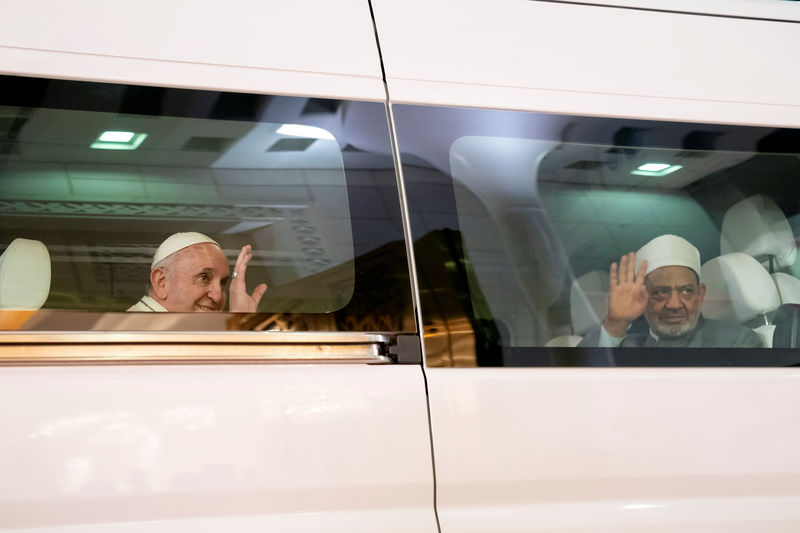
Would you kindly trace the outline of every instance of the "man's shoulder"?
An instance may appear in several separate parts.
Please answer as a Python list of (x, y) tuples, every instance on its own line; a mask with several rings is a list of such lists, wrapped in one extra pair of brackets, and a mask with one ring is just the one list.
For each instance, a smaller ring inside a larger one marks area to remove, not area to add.
[(704, 319), (701, 328), (704, 345), (720, 347), (761, 347), (762, 343), (758, 335), (753, 330), (734, 321), (711, 319)]
[(737, 331), (744, 330), (752, 331), (751, 329), (731, 320), (721, 320), (714, 318), (703, 318), (702, 328), (711, 330), (711, 329), (724, 331), (725, 330)]
[(744, 326), (737, 322), (727, 320), (709, 319), (704, 318), (702, 324), (702, 328), (709, 331), (721, 331), (741, 332), (748, 331), (752, 333), (751, 329)]
[(167, 309), (165, 308), (149, 296), (145, 295), (135, 304), (126, 310), (126, 312), (167, 312)]

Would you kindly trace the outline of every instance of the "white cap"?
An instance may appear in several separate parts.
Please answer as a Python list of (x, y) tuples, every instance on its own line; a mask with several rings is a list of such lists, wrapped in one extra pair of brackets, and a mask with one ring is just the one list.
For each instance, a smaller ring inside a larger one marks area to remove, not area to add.
[(653, 239), (639, 249), (636, 253), (637, 271), (643, 259), (648, 261), (646, 275), (659, 268), (667, 266), (683, 266), (691, 269), (700, 277), (701, 264), (699, 251), (693, 245), (683, 238), (675, 235), (667, 234)]
[(218, 242), (201, 233), (195, 232), (180, 232), (172, 235), (163, 241), (156, 251), (151, 264), (151, 271), (160, 262), (169, 256), (185, 248), (196, 244), (207, 243), (211, 243), (221, 247)]

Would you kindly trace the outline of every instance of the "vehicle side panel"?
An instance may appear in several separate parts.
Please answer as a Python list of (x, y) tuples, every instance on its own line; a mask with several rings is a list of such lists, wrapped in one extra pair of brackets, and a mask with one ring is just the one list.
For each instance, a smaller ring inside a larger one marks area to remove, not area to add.
[(435, 531), (431, 462), (424, 389), (419, 367), (354, 365), (257, 365), (5, 367), (0, 376), (0, 471), (0, 529), (16, 531), (38, 530), (125, 531), (151, 530), (168, 531), (252, 531), (256, 529), (292, 531)]
[(461, 2), (456, 10), (451, 3), (416, 0), (400, 3), (376, 0), (374, 6), (390, 96), (393, 102), (517, 109), (588, 115), (762, 125), (800, 125), (800, 108), (797, 101), (800, 73), (794, 67), (794, 51), (800, 48), (800, 34), (795, 23), (740, 19), (539, 1)]
[(438, 512), (443, 532), (542, 531), (764, 531), (795, 532), (800, 521), (800, 460), (796, 452), (800, 439), (794, 407), (800, 399), (796, 385), (800, 372), (786, 369), (623, 369), (427, 368), (437, 473)]
[(221, 6), (216, 1), (166, 2), (147, 0), (123, 8), (119, 5), (93, 0), (70, 5), (46, 0), (4, 2), (4, 18), (8, 21), (0, 38), (0, 72), (7, 74), (238, 91), (376, 100), (385, 98), (380, 65), (368, 4), (357, 0), (333, 3), (316, 0), (302, 3), (238, 1)]

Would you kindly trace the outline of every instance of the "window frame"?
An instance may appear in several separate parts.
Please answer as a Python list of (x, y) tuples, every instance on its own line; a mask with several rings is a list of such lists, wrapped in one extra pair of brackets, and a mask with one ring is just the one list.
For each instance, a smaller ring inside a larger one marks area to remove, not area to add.
[[(695, 357), (684, 357), (682, 350), (660, 348), (656, 355), (648, 348), (565, 348), (538, 346), (512, 347), (502, 345), (496, 330), (482, 330), (471, 304), (471, 291), (467, 270), (471, 260), (465, 255), (458, 217), (452, 172), (449, 166), (449, 149), (457, 139), (469, 136), (520, 138), (554, 142), (567, 142), (622, 146), (614, 137), (615, 131), (633, 130), (623, 146), (689, 150), (706, 150), (707, 137), (689, 134), (696, 131), (725, 131), (715, 149), (770, 154), (798, 153), (800, 130), (796, 129), (615, 118), (466, 107), (392, 104), (406, 192), (419, 286), (423, 336), (427, 367), (522, 366), (542, 367), (557, 366), (700, 366), (790, 366), (800, 364), (800, 357), (790, 349), (770, 348), (757, 349), (695, 348), (689, 353)], [(432, 227), (448, 233), (438, 243), (424, 242)], [(433, 125), (437, 126), (435, 139), (426, 138), (421, 145), (413, 132), (431, 131)], [(651, 139), (636, 134), (649, 131), (657, 132)], [(438, 252), (443, 255), (435, 260), (429, 258)], [(434, 189), (437, 200), (430, 201)]]
[[(328, 313), (220, 313), (221, 318), (234, 324), (230, 329), (205, 334), (200, 326), (191, 328), (193, 313), (181, 314), (182, 323), (190, 325), (175, 331), (160, 331), (158, 313), (153, 316), (154, 330), (103, 332), (84, 329), (37, 331), (12, 330), (0, 332), (0, 364), (155, 362), (357, 362), (384, 363), (390, 360), (387, 349), (396, 335), (416, 333), (412, 301), (412, 292), (394, 160), (385, 102), (319, 99), (310, 97), (238, 93), (51, 79), (1, 75), (3, 105), (149, 114), (167, 99), (173, 103), (173, 109), (160, 110), (163, 115), (232, 120), (271, 120), (283, 111), (271, 109), (257, 116), (271, 100), (278, 98), (296, 104), (306, 100), (363, 106), (361, 121), (341, 125), (345, 132), (372, 134), (370, 155), (375, 162), (366, 167), (358, 159), (358, 150), (342, 152), (353, 239), (355, 287), (351, 300), (342, 308)], [(227, 101), (227, 107), (219, 105), (206, 109), (175, 106), (175, 102), (189, 102), (193, 99)], [(381, 201), (380, 224), (376, 224), (375, 211), (368, 203), (376, 198)], [(276, 331), (245, 331), (255, 323)], [(372, 171), (369, 180), (363, 174), (364, 170)], [(311, 116), (306, 123), (317, 126)], [(198, 345), (205, 347), (202, 353), (197, 352)]]

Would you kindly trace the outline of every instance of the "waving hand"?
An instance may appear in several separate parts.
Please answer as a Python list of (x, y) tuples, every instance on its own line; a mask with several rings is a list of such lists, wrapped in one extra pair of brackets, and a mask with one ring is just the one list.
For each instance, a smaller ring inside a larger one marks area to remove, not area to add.
[(246, 245), (241, 250), (235, 264), (233, 272), (233, 278), (230, 285), (230, 312), (256, 312), (259, 303), (267, 289), (267, 285), (262, 283), (255, 288), (252, 294), (247, 294), (246, 280), (245, 273), (246, 275), (247, 266), (252, 258), (252, 249), (251, 245)]
[(624, 336), (630, 323), (642, 315), (646, 308), (648, 297), (644, 282), (648, 262), (643, 260), (637, 272), (635, 254), (631, 252), (622, 256), (618, 264), (613, 262), (610, 268), (610, 300), (607, 314), (603, 324), (607, 332), (611, 335), (618, 337)]

